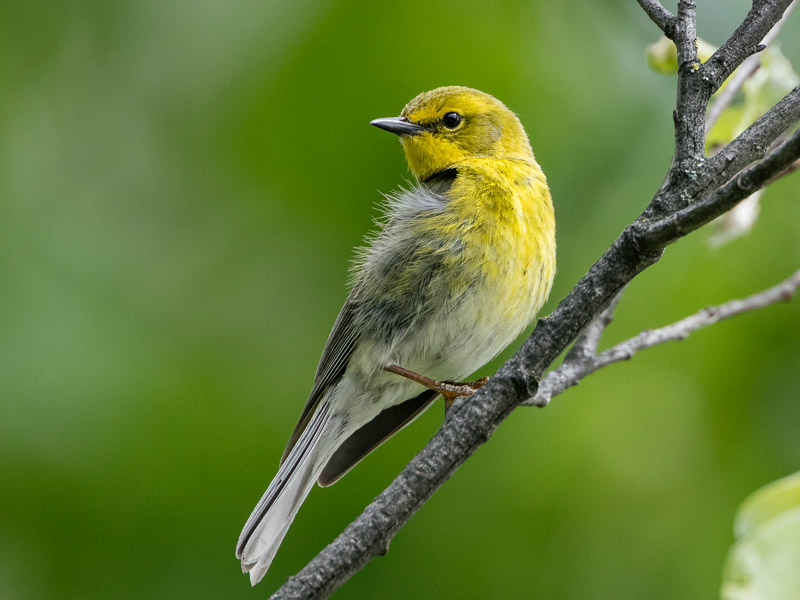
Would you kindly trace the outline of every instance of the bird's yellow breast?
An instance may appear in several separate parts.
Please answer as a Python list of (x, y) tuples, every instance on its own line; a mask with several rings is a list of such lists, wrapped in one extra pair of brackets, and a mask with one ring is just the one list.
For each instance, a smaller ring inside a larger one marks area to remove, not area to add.
[(491, 300), (486, 308), (505, 319), (525, 321), (520, 328), (526, 325), (530, 317), (538, 311), (549, 293), (555, 273), (555, 221), (551, 199), (544, 175), (535, 162), (513, 159), (475, 158), (458, 164), (458, 175), (449, 191), (447, 211), (422, 222), (421, 226), (462, 246), (463, 250), (450, 258), (452, 269), (462, 275), (453, 279), (453, 286), (474, 286), (477, 273), (481, 278), (478, 294), (483, 290)]

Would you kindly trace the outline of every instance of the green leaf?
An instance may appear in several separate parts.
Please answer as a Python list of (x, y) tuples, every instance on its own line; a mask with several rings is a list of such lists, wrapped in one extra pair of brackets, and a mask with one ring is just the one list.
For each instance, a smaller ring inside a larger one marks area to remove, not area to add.
[(800, 497), (800, 472), (762, 487), (746, 499), (738, 511), (734, 528), (738, 541), (730, 550), (724, 571), (721, 592), (722, 600), (797, 600), (800, 596)]
[[(646, 59), (651, 69), (657, 73), (667, 75), (676, 74), (678, 69), (677, 50), (675, 44), (664, 36), (646, 48)], [(701, 62), (705, 62), (718, 48), (698, 38), (697, 43), (698, 58)]]
[(759, 489), (746, 498), (739, 508), (735, 520), (734, 531), (736, 538), (741, 538), (749, 532), (782, 512), (793, 509), (800, 508), (800, 470), (798, 472), (773, 482)]
[(721, 594), (723, 600), (797, 600), (800, 595), (800, 506), (770, 519), (749, 533), (733, 546), (729, 554), (724, 573)]

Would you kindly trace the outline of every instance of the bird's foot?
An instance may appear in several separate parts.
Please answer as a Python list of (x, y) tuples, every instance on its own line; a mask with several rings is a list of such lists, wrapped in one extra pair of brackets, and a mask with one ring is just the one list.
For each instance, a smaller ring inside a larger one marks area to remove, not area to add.
[(483, 377), (473, 381), (461, 382), (456, 382), (448, 381), (438, 382), (442, 388), (438, 390), (443, 397), (445, 402), (445, 413), (446, 415), (456, 398), (460, 396), (470, 396), (488, 382), (489, 377)]
[(449, 410), (456, 398), (462, 396), (470, 396), (483, 386), (490, 379), (487, 377), (483, 377), (477, 380), (465, 382), (443, 381), (434, 380), (404, 368), (397, 365), (391, 364), (384, 368), (387, 371), (401, 376), (416, 382), (428, 388), (437, 392), (443, 396), (445, 403), (445, 414)]

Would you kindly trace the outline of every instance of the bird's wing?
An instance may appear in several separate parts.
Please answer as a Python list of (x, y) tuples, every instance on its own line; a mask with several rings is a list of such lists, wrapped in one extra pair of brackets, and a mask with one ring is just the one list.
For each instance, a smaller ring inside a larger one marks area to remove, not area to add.
[(438, 393), (433, 390), (427, 389), (417, 396), (384, 410), (370, 422), (360, 428), (342, 443), (327, 463), (318, 478), (318, 484), (323, 487), (334, 484), (367, 455), (395, 433), (416, 418), (434, 399)]
[(281, 465), (292, 449), (310, 421), (326, 389), (337, 382), (344, 372), (354, 349), (358, 336), (357, 332), (354, 326), (354, 315), (356, 304), (351, 295), (345, 303), (334, 324), (323, 351), (315, 377), (314, 384), (294, 431), (291, 436), (281, 459)]
[[(425, 185), (401, 192), (396, 198), (390, 200), (384, 231), (373, 241), (374, 247), (380, 245), (382, 252), (381, 264), (386, 266), (383, 270), (384, 284), (389, 285), (396, 269), (402, 269), (408, 262), (408, 256), (416, 252), (421, 241), (414, 235), (403, 237), (395, 233), (385, 238), (392, 243), (382, 242), (384, 232), (404, 227), (393, 227), (393, 223), (409, 222), (421, 214), (439, 212), (447, 202), (445, 195), (457, 175), (457, 170), (453, 167), (438, 174)], [(356, 285), (339, 313), (322, 354), (315, 378), (314, 385), (295, 429), (290, 438), (281, 460), (281, 465), (310, 421), (326, 390), (337, 383), (345, 371), (359, 337), (355, 321), (355, 317), (359, 304), (357, 299), (358, 289)], [(411, 421), (423, 408), (411, 410), (410, 403), (405, 412), (389, 413), (394, 420), (391, 424), (386, 416), (378, 429), (355, 432), (353, 440), (347, 440), (362, 449), (353, 454), (348, 466), (337, 475), (336, 479), (395, 431)], [(433, 272), (440, 268), (440, 261), (432, 261), (416, 279), (418, 286), (405, 293), (410, 297), (421, 298)], [(398, 320), (402, 315), (399, 311), (395, 316)], [(370, 428), (371, 422), (363, 427)]]

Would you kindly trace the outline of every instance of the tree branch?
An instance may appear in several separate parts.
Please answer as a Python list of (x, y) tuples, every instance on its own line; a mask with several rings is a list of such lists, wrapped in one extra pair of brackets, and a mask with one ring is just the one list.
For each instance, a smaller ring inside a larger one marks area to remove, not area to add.
[(638, 0), (639, 4), (648, 16), (662, 31), (668, 39), (673, 40), (675, 35), (676, 17), (657, 0)]
[(612, 301), (610, 305), (592, 322), (581, 333), (565, 356), (565, 362), (580, 362), (595, 355), (601, 336), (604, 331), (612, 321), (614, 312), (618, 303), (621, 298), (622, 292), (620, 292)]
[(714, 185), (728, 180), (753, 161), (764, 156), (772, 144), (786, 131), (800, 119), (800, 86), (797, 86), (767, 112), (729, 144), (712, 157), (707, 160), (706, 164), (710, 177), (709, 184)]
[[(551, 398), (567, 388), (577, 385), (579, 377), (573, 376), (581, 372), (595, 361), (597, 349), (602, 334), (612, 321), (614, 312), (622, 295), (620, 291), (605, 310), (584, 329), (566, 354), (564, 361), (559, 368), (549, 372), (540, 384), (536, 395), (521, 405), (542, 407), (546, 406)], [(554, 394), (553, 390), (561, 390)]]
[(730, 143), (713, 156), (703, 161), (699, 161), (696, 168), (687, 172), (688, 177), (681, 178), (682, 183), (678, 184), (672, 173), (666, 185), (664, 185), (642, 215), (643, 219), (656, 219), (687, 207), (694, 199), (704, 194), (710, 189), (726, 182), (742, 169), (757, 159), (763, 156), (776, 139), (800, 119), (800, 86), (797, 86), (774, 106)]
[(701, 69), (702, 76), (708, 80), (712, 86), (712, 92), (717, 90), (741, 63), (748, 57), (764, 48), (760, 43), (768, 33), (780, 19), (792, 0), (754, 0), (752, 7), (741, 24), (725, 43), (704, 63)]
[(792, 163), (785, 169), (769, 180), (765, 185), (768, 185), (782, 178), (791, 174), (800, 169), (800, 158)]
[[(745, 59), (724, 88), (715, 97), (706, 117), (705, 132), (709, 132), (717, 122), (724, 111), (730, 104), (745, 82), (761, 67), (761, 56), (753, 55)], [(797, 3), (797, 0), (792, 0), (790, 4), (786, 9), (780, 19), (769, 31), (760, 42), (765, 47), (769, 47), (780, 31)]]
[(680, 321), (658, 329), (644, 331), (638, 335), (603, 352), (597, 358), (596, 365), (597, 369), (624, 360), (628, 360), (639, 351), (671, 341), (679, 341), (685, 339), (694, 331), (753, 310), (760, 309), (780, 301), (789, 302), (800, 287), (800, 269), (782, 282), (768, 289), (745, 298), (733, 300), (715, 307), (708, 307)]
[(709, 326), (726, 319), (782, 301), (790, 301), (800, 287), (800, 269), (787, 279), (775, 286), (743, 299), (733, 300), (719, 306), (706, 308), (680, 321), (658, 329), (645, 331), (599, 354), (586, 355), (579, 361), (566, 361), (560, 367), (550, 372), (542, 381), (535, 397), (522, 404), (530, 406), (546, 406), (552, 398), (578, 384), (581, 379), (605, 367), (618, 362), (631, 359), (637, 352), (671, 341), (683, 340), (696, 330)]
[[(733, 142), (707, 161), (697, 149), (698, 131), (702, 140), (703, 121), (695, 122), (698, 111), (703, 116), (712, 86), (696, 75), (696, 55), (686, 44), (694, 44), (694, 3), (681, 1), (676, 33), (680, 32), (681, 56), (688, 59), (683, 91), (679, 92), (679, 102), (684, 102), (685, 130), (692, 138), (682, 151), (683, 165), (671, 171), (669, 182), (657, 193), (642, 216), (627, 227), (548, 318), (542, 319), (526, 342), (474, 396), (453, 405), (443, 426), (423, 449), (353, 523), (304, 568), (273, 595), (273, 599), (326, 597), (374, 557), (385, 553), (392, 537), (470, 455), (485, 442), (513, 409), (536, 394), (539, 377), (581, 332), (611, 305), (612, 301), (636, 275), (659, 260), (666, 246), (725, 212), (743, 188), (751, 193), (797, 158), (797, 134), (729, 183), (736, 173), (766, 153), (766, 149), (800, 116), (800, 87), (794, 90)], [(756, 0), (756, 6), (734, 36), (744, 36), (745, 41), (728, 41), (711, 71), (715, 78), (745, 58), (750, 38), (757, 36), (756, 45), (781, 15), (788, 1)], [(639, 0), (656, 23), (664, 23), (664, 15), (651, 0)], [(588, 348), (595, 342), (591, 331), (582, 338)], [(772, 23), (759, 35), (766, 23)]]
[(701, 201), (656, 222), (645, 224), (638, 223), (635, 227), (643, 245), (652, 245), (656, 247), (662, 247), (697, 229), (728, 210), (765, 185), (791, 167), (800, 156), (800, 130), (798, 130), (762, 160), (742, 172), (736, 177)]
[(696, 8), (694, 0), (679, 0), (674, 41), (677, 49), (678, 81), (676, 108), (674, 115), (675, 127), (675, 151), (671, 178), (683, 178), (686, 174), (705, 154), (705, 111), (711, 92), (706, 80), (699, 76), (700, 64), (697, 53)]

